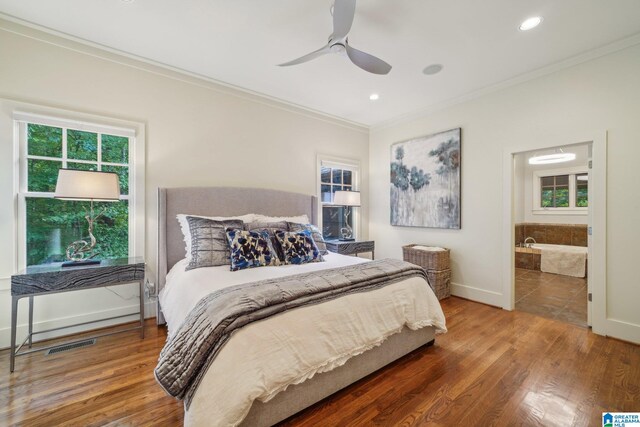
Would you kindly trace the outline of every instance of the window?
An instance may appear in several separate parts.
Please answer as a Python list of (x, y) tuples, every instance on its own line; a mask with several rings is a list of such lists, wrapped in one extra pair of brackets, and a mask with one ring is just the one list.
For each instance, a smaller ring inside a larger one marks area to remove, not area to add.
[(576, 181), (576, 207), (588, 207), (588, 174), (584, 173), (575, 175)]
[(334, 196), (335, 192), (340, 190), (351, 191), (358, 191), (358, 177), (359, 167), (355, 162), (341, 161), (332, 161), (325, 159), (320, 159), (320, 174), (319, 197), (322, 209), (321, 216), (321, 223), (323, 236), (328, 239), (332, 239), (339, 238), (341, 228), (345, 227), (344, 217), (345, 209), (351, 209), (351, 213), (348, 217), (348, 224), (354, 231), (354, 237), (357, 237), (357, 208), (348, 208), (333, 205)]
[(558, 214), (566, 213), (569, 214), (587, 214), (588, 202), (588, 174), (585, 168), (568, 168), (564, 169), (535, 171), (533, 174), (533, 189), (534, 201), (533, 214), (539, 214), (551, 213)]
[(74, 241), (87, 239), (87, 222), (84, 216), (90, 202), (78, 201), (69, 201), (53, 199), (59, 168), (115, 172), (119, 175), (121, 196), (119, 203), (94, 203), (95, 212), (105, 209), (105, 213), (96, 220), (94, 232), (97, 242), (94, 252), (101, 258), (117, 258), (132, 255), (132, 243), (130, 204), (130, 189), (132, 188), (133, 166), (131, 160), (133, 151), (134, 131), (58, 120), (40, 120), (34, 117), (18, 121), (20, 149), (20, 160), (19, 211), (24, 241), (24, 265), (33, 265), (64, 261), (67, 246)]
[(541, 206), (546, 208), (550, 207), (554, 208), (561, 207), (569, 207), (569, 175), (561, 175), (557, 176), (553, 176), (541, 177)]

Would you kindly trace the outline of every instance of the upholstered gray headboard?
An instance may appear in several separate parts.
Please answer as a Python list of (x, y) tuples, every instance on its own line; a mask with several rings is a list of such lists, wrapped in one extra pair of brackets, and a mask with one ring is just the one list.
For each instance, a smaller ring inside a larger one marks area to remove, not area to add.
[[(180, 227), (176, 218), (176, 214), (188, 214), (210, 216), (229, 216), (253, 213), (275, 216), (287, 216), (307, 214), (312, 224), (317, 224), (317, 200), (315, 196), (268, 189), (221, 187), (185, 187), (181, 188), (158, 188), (158, 248), (157, 273), (158, 291), (164, 287), (166, 275), (173, 265), (185, 257), (185, 245)], [(162, 315), (158, 304), (158, 322), (163, 323)]]

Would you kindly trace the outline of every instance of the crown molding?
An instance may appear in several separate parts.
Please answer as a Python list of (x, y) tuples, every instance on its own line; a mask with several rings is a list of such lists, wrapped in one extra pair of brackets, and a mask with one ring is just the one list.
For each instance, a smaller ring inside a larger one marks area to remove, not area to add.
[(446, 109), (484, 96), (514, 86), (566, 69), (591, 61), (596, 59), (640, 44), (640, 32), (631, 36), (600, 47), (582, 53), (566, 59), (498, 83), (480, 89), (450, 100), (445, 101), (404, 114), (391, 119), (374, 124), (369, 127), (370, 131), (376, 131), (406, 123), (426, 117), (435, 113)]
[(83, 54), (162, 76), (168, 78), (247, 100), (347, 128), (354, 131), (368, 134), (369, 129), (367, 125), (349, 120), (258, 92), (237, 86), (196, 73), (126, 52), (93, 42), (12, 16), (0, 12), (0, 30), (15, 34)]
[(566, 59), (460, 96), (370, 125), (357, 122), (297, 104), (275, 97), (237, 86), (166, 64), (122, 51), (14, 17), (0, 12), (0, 29), (9, 32), (80, 53), (148, 72), (215, 91), (336, 125), (365, 134), (420, 119), (446, 109), (522, 83), (542, 77), (640, 44), (640, 33), (582, 53)]

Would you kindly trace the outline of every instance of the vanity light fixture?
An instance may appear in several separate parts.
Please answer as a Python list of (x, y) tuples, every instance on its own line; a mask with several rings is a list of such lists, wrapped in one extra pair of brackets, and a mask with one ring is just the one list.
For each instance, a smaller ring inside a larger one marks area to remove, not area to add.
[(542, 17), (536, 16), (527, 19), (520, 24), (519, 29), (522, 31), (528, 31), (538, 26), (543, 21)]
[(575, 160), (576, 156), (574, 153), (567, 153), (560, 151), (560, 152), (548, 155), (536, 156), (529, 158), (528, 163), (532, 165), (549, 164), (566, 162), (570, 161)]

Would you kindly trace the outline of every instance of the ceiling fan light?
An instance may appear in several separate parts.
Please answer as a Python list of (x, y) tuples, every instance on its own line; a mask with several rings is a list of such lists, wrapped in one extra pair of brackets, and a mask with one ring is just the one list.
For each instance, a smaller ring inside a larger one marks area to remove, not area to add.
[(563, 153), (557, 153), (546, 155), (536, 156), (529, 158), (528, 163), (532, 165), (550, 164), (566, 162), (570, 161), (575, 160), (577, 154), (571, 153), (567, 153), (561, 152)]

